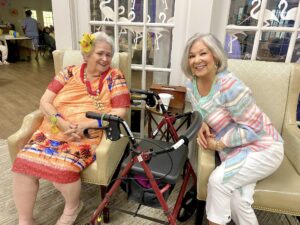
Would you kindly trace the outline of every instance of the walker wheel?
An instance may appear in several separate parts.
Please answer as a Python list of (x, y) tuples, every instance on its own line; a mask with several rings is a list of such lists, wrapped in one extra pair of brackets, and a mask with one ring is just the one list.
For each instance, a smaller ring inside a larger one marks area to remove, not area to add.
[(105, 208), (102, 212), (102, 221), (105, 223), (109, 223), (109, 208)]
[(196, 209), (197, 205), (196, 192), (197, 194), (196, 187), (194, 186), (188, 191), (187, 191), (182, 201), (182, 203), (179, 212), (177, 216), (177, 220), (181, 222), (185, 222), (186, 221), (192, 216)]
[(101, 225), (103, 220), (103, 214), (101, 214), (103, 213), (99, 214), (96, 220), (96, 221), (95, 225)]

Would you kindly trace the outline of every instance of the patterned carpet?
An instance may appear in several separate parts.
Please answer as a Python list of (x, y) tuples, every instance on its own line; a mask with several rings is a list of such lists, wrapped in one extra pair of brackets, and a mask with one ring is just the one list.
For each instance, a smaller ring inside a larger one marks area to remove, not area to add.
[[(0, 140), (0, 163), (1, 167), (0, 172), (1, 181), (0, 182), (0, 225), (17, 225), (17, 214), (12, 196), (11, 185), (12, 180), (10, 168), (11, 164), (5, 140)], [(37, 225), (54, 225), (62, 212), (63, 208), (63, 200), (59, 192), (47, 181), (41, 181), (38, 195), (34, 212)], [(95, 185), (83, 184), (81, 197), (84, 203), (84, 209), (80, 214), (75, 224), (78, 225), (83, 225), (89, 221), (90, 217), (100, 202), (99, 191), (99, 187)], [(277, 214), (262, 212), (257, 211), (259, 222), (260, 225), (299, 225), (300, 223), (293, 217)], [(111, 221), (107, 225), (151, 225), (157, 223), (126, 214), (120, 212), (112, 209), (111, 212)], [(126, 194), (120, 189), (113, 197), (111, 201), (113, 207), (121, 208), (135, 212), (139, 204), (126, 199)], [(165, 217), (161, 209), (156, 209), (142, 206), (138, 213), (142, 214), (160, 219), (165, 221)], [(176, 185), (168, 200), (168, 205), (173, 205), (176, 198), (179, 185)], [(191, 219), (183, 223), (178, 223), (178, 225), (193, 225), (195, 220), (194, 215)], [(203, 224), (208, 224), (205, 219)]]

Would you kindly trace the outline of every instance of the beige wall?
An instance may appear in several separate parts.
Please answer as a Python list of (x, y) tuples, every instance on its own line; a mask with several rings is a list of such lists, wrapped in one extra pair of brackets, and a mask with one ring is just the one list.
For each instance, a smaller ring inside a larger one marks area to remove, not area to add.
[[(51, 0), (17, 0), (11, 1), (13, 0), (7, 0), (7, 3), (5, 7), (0, 7), (0, 22), (3, 21), (6, 23), (8, 22), (13, 24), (16, 26), (16, 30), (22, 34), (23, 34), (21, 27), (22, 21), (25, 17), (25, 9), (33, 9), (37, 11), (37, 18), (39, 23), (43, 26), (43, 18), (42, 11), (52, 11), (52, 9)], [(18, 11), (18, 15), (14, 16), (10, 14), (10, 9), (17, 9)]]

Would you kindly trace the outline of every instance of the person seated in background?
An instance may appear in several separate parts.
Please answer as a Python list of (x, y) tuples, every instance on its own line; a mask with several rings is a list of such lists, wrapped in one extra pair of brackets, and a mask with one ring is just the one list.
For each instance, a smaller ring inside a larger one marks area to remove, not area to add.
[[(111, 68), (111, 64), (114, 51), (114, 42), (105, 32), (98, 32), (94, 34), (85, 34), (80, 42), (81, 51), (85, 62), (80, 66), (69, 66), (59, 73), (48, 86), (40, 101), (40, 108), (44, 115), (44, 119), (41, 125), (31, 138), (27, 144), (18, 154), (12, 168), (13, 174), (13, 195), (19, 217), (19, 225), (34, 225), (33, 210), (39, 186), (39, 179), (45, 179), (53, 183), (54, 187), (60, 191), (65, 201), (65, 206), (63, 212), (55, 225), (73, 225), (84, 204), (80, 200), (81, 183), (80, 172), (90, 165), (95, 159), (95, 151), (101, 139), (102, 133), (102, 120), (88, 119), (85, 115), (87, 111), (117, 115), (124, 118), (128, 107), (130, 107), (130, 95), (124, 76), (120, 70)], [(87, 128), (96, 128), (92, 138), (86, 138), (82, 132)]]
[(233, 220), (235, 224), (248, 225), (259, 225), (255, 213), (252, 207), (254, 190), (257, 182), (269, 176), (277, 170), (281, 163), (284, 155), (283, 140), (268, 117), (257, 105), (250, 89), (232, 73), (227, 70), (227, 57), (219, 40), (210, 34), (195, 34), (187, 42), (181, 64), (185, 75), (192, 80), (192, 94), (194, 100), (193, 109), (201, 113), (203, 120), (197, 139), (198, 144), (205, 150), (213, 150), (219, 154), (221, 162), (210, 175), (208, 184), (206, 204), (206, 213), (210, 225), (226, 224)]
[(1, 40), (0, 41), (0, 48), (1, 56), (0, 65), (6, 64), (10, 64), (7, 62), (8, 53), (8, 49), (6, 45), (5, 46)]
[(14, 24), (10, 23), (9, 26), (10, 30), (16, 31), (15, 26)]
[(52, 51), (56, 50), (56, 45), (55, 40), (50, 34), (50, 29), (49, 27), (45, 27), (43, 30), (42, 34), (44, 42), (45, 45), (49, 47), (50, 47), (50, 51), (52, 54)]
[(54, 27), (55, 26), (51, 25), (49, 27), (50, 30), (49, 35), (53, 37), (54, 40), (55, 38)]

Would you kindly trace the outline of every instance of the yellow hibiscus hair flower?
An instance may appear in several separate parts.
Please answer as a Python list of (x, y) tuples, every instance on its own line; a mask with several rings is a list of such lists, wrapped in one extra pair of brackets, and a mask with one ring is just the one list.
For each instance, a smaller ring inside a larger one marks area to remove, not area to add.
[(84, 33), (83, 36), (79, 42), (81, 49), (83, 52), (88, 53), (90, 52), (92, 48), (92, 44), (95, 38), (95, 35), (94, 34)]

